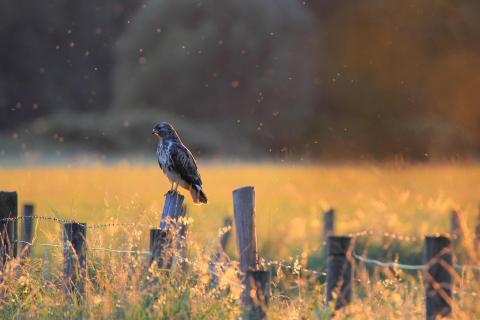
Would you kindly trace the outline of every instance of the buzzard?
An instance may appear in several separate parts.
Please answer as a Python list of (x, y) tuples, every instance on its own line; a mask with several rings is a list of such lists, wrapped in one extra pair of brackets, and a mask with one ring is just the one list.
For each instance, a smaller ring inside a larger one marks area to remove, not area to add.
[(207, 203), (207, 198), (202, 189), (202, 181), (194, 158), (192, 154), (182, 142), (179, 136), (173, 126), (165, 122), (161, 122), (154, 126), (152, 133), (158, 136), (159, 140), (156, 153), (158, 162), (160, 167), (171, 183), (171, 190), (177, 191), (179, 185), (184, 188), (190, 191), (194, 204)]

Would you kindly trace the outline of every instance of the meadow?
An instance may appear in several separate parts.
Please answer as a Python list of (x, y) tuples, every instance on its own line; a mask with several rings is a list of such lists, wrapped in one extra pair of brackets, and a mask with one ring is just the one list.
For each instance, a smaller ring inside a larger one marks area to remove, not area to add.
[[(62, 290), (62, 250), (34, 246), (32, 258), (25, 263), (15, 262), (2, 275), (4, 280), (0, 285), (0, 318), (11, 318), (168, 319), (234, 319), (239, 316), (238, 295), (238, 280), (232, 267), (222, 269), (221, 285), (213, 290), (208, 289), (208, 260), (213, 253), (224, 217), (233, 215), (232, 190), (249, 184), (255, 187), (257, 236), (260, 256), (323, 272), (322, 213), (331, 208), (336, 209), (336, 234), (347, 234), (367, 230), (417, 236), (421, 241), (386, 245), (384, 239), (375, 236), (368, 244), (372, 249), (369, 254), (408, 262), (421, 260), (422, 238), (425, 234), (445, 233), (449, 231), (449, 215), (452, 209), (459, 210), (466, 233), (465, 242), (470, 241), (477, 217), (480, 198), (480, 166), (473, 164), (410, 165), (399, 163), (384, 165), (365, 164), (356, 166), (350, 165), (207, 164), (200, 166), (209, 202), (206, 206), (194, 206), (186, 193), (189, 220), (188, 257), (192, 264), (185, 271), (178, 267), (175, 272), (166, 273), (159, 269), (144, 270), (144, 257), (100, 252), (89, 252), (88, 262), (89, 278), (86, 301), (81, 304), (71, 297), (66, 297)], [(61, 217), (91, 224), (106, 223), (130, 223), (158, 225), (168, 183), (156, 166), (120, 164), (114, 165), (14, 167), (0, 169), (0, 190), (18, 191), (20, 203), (33, 202), (37, 215)], [(366, 268), (359, 263), (356, 272), (353, 303), (340, 313), (338, 318), (359, 319), (422, 319), (424, 315), (422, 274), (389, 269)], [(329, 319), (330, 310), (324, 307), (324, 283), (321, 279), (303, 274), (278, 270), (274, 279), (269, 314), (270, 319)], [(88, 245), (94, 247), (148, 250), (148, 228), (122, 226), (88, 230)], [(454, 318), (470, 319), (480, 316), (480, 308), (476, 303), (479, 283), (472, 271), (465, 270), (456, 279)], [(40, 220), (37, 224), (35, 242), (61, 243), (60, 224)], [(226, 250), (232, 260), (236, 258), (235, 241), (233, 237)]]

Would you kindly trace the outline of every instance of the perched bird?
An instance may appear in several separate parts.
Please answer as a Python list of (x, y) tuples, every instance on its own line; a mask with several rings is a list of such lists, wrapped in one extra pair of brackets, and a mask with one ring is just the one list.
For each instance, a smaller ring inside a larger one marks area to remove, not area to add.
[(194, 158), (192, 154), (182, 142), (179, 136), (173, 126), (165, 122), (161, 122), (154, 126), (152, 133), (158, 136), (159, 140), (156, 153), (159, 166), (168, 178), (171, 183), (171, 187), (170, 191), (177, 191), (179, 185), (184, 188), (190, 191), (194, 203), (207, 203), (207, 198), (202, 188), (202, 181)]

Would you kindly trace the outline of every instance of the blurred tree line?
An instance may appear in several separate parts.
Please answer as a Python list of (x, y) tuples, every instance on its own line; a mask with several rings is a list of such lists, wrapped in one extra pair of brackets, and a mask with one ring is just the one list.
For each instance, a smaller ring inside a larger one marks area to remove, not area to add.
[(135, 0), (73, 1), (61, 0), (32, 1), (26, 0), (0, 0), (0, 40), (2, 47), (0, 51), (0, 129), (11, 129), (26, 121), (64, 109), (73, 112), (85, 112), (108, 108), (112, 94), (110, 82), (113, 70), (115, 66), (114, 57), (116, 39), (123, 31), (129, 18), (140, 4)]
[(369, 157), (383, 159), (399, 155), (414, 160), (458, 156), (474, 156), (480, 153), (480, 110), (477, 89), (480, 85), (480, 2), (472, 0), (453, 3), (446, 0), (368, 0), (360, 1), (232, 0), (226, 1), (154, 0), (141, 3), (133, 0), (79, 1), (52, 0), (41, 2), (1, 0), (0, 5), (0, 39), (4, 48), (0, 51), (0, 128), (9, 131), (44, 118), (44, 130), (31, 130), (38, 135), (59, 132), (73, 141), (84, 141), (78, 137), (96, 130), (102, 139), (88, 141), (90, 147), (127, 149), (151, 144), (143, 131), (157, 120), (166, 119), (178, 125), (194, 148), (205, 153), (236, 152), (231, 142), (240, 143), (247, 154), (284, 155), (292, 154), (328, 159)]

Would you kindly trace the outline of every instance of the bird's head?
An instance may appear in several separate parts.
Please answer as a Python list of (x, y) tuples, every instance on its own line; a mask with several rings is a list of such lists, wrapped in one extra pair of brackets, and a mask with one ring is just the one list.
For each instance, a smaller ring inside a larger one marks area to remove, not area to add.
[(161, 139), (178, 139), (178, 136), (173, 126), (168, 123), (164, 122), (160, 122), (153, 127), (152, 134), (153, 134), (157, 136)]

